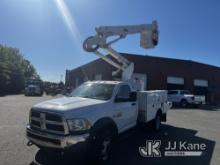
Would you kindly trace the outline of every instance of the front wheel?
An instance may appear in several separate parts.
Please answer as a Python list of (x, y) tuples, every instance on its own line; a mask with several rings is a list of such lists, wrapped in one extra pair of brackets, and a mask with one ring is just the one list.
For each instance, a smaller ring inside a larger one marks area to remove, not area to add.
[(185, 100), (181, 100), (180, 105), (182, 106), (180, 107), (186, 108), (188, 104), (189, 103)]
[(111, 129), (105, 129), (101, 131), (96, 135), (96, 139), (94, 141), (94, 145), (93, 149), (94, 153), (93, 158), (97, 163), (102, 164), (108, 161), (112, 150), (112, 146), (114, 135)]

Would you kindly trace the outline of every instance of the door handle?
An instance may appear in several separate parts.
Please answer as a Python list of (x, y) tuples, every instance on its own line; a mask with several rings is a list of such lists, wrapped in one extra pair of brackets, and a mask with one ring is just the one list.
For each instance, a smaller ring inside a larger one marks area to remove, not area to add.
[(137, 104), (135, 103), (130, 104), (133, 106), (134, 106)]

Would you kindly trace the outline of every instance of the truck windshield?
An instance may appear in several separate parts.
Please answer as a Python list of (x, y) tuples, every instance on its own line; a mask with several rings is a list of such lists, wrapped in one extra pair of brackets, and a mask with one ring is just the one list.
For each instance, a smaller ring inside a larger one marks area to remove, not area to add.
[(70, 96), (75, 97), (89, 98), (94, 99), (105, 100), (109, 100), (111, 98), (115, 85), (113, 84), (106, 84), (90, 83), (86, 83), (81, 85), (74, 90), (73, 91), (70, 95)]

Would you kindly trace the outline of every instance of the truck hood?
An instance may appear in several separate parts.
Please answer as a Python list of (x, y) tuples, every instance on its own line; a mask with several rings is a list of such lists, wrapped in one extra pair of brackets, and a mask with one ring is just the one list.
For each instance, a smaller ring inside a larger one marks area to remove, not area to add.
[(63, 98), (59, 98), (50, 100), (43, 102), (40, 103), (35, 105), (34, 108), (46, 109), (51, 110), (60, 111), (64, 111), (78, 109), (85, 108), (89, 106), (94, 106), (105, 103), (106, 101), (94, 99), (85, 98), (77, 97), (61, 97)]

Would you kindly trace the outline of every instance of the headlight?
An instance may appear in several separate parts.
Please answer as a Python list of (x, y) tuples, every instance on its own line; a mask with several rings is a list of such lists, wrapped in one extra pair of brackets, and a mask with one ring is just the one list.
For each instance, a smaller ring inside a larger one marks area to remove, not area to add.
[(84, 131), (90, 129), (90, 124), (88, 120), (84, 119), (69, 119), (71, 120), (67, 120), (68, 125), (70, 132), (73, 131)]

